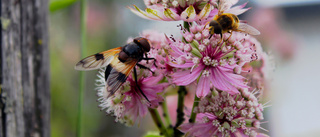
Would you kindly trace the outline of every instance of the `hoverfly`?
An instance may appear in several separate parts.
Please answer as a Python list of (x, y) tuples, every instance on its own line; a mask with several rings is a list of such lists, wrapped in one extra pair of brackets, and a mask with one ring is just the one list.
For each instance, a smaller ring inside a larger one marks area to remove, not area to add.
[(135, 81), (139, 90), (146, 100), (149, 101), (145, 94), (142, 91), (137, 82), (137, 72), (135, 66), (154, 72), (149, 68), (138, 63), (142, 60), (154, 60), (154, 58), (148, 58), (147, 54), (150, 50), (150, 43), (148, 39), (140, 37), (137, 37), (131, 42), (127, 44), (122, 47), (115, 48), (95, 54), (87, 57), (78, 62), (75, 67), (76, 70), (81, 70), (83, 71), (99, 69), (99, 68), (106, 67), (105, 74), (106, 85), (106, 89), (110, 94), (107, 96), (109, 97), (115, 93), (121, 86), (126, 80), (133, 69), (134, 71), (134, 75)]
[(233, 31), (237, 31), (245, 33), (252, 35), (259, 35), (260, 33), (258, 30), (251, 26), (245, 23), (241, 22), (237, 16), (231, 13), (223, 13), (228, 7), (228, 0), (219, 0), (218, 10), (218, 14), (214, 17), (212, 21), (209, 22), (205, 25), (209, 24), (209, 30), (211, 35), (210, 35), (209, 39), (211, 38), (213, 34), (220, 34), (221, 39), (219, 43), (220, 43), (223, 38), (223, 33), (230, 32), (231, 34), (229, 37), (230, 38), (232, 34), (232, 30)]

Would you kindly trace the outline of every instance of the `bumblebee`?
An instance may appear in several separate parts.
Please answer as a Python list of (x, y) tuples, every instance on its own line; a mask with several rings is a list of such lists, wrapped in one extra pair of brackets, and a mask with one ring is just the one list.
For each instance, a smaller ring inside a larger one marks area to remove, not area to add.
[(91, 70), (100, 69), (98, 68), (106, 67), (105, 73), (106, 89), (110, 94), (107, 96), (109, 97), (115, 93), (126, 80), (129, 75), (134, 69), (134, 75), (135, 81), (139, 90), (146, 100), (149, 101), (148, 99), (142, 91), (137, 82), (137, 72), (135, 66), (145, 69), (147, 69), (152, 72), (150, 68), (149, 68), (138, 63), (142, 60), (154, 60), (154, 58), (148, 58), (147, 54), (150, 50), (150, 43), (148, 39), (140, 37), (137, 37), (131, 42), (121, 47), (116, 48), (101, 52), (87, 57), (78, 62), (75, 66), (75, 69), (84, 71)]
[(221, 38), (222, 41), (223, 37), (223, 33), (230, 32), (232, 35), (232, 31), (236, 31), (246, 33), (252, 35), (259, 35), (260, 33), (258, 30), (251, 26), (245, 23), (240, 22), (239, 18), (235, 15), (230, 13), (223, 13), (225, 9), (223, 8), (227, 8), (227, 0), (219, 0), (218, 10), (218, 14), (214, 17), (212, 21), (208, 22), (209, 26), (210, 35), (209, 39), (211, 38), (213, 34), (219, 34)]

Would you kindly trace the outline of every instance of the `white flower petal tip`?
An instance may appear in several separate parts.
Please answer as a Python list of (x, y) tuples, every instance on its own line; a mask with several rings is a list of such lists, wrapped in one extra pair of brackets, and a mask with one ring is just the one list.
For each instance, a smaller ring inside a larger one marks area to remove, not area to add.
[(181, 17), (183, 21), (190, 22), (192, 22), (196, 17), (196, 13), (194, 7), (191, 5), (181, 13)]
[(140, 9), (135, 5), (134, 6), (133, 4), (134, 8), (128, 6), (127, 8), (129, 8), (132, 12), (140, 17), (141, 17), (145, 19), (153, 19), (151, 18), (147, 15), (149, 14), (144, 11)]
[(172, 21), (176, 21), (180, 19), (180, 16), (176, 13), (171, 10), (172, 9), (167, 8), (164, 10), (164, 14), (168, 19), (172, 19)]
[(204, 19), (205, 19), (209, 16), (210, 12), (214, 9), (208, 2), (200, 12), (198, 15), (198, 19), (201, 19), (199, 20)]

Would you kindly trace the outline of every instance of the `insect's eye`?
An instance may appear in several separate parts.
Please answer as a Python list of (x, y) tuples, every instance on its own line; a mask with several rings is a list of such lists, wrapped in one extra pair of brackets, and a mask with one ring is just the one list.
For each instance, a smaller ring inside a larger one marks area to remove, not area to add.
[(141, 37), (137, 37), (139, 38), (135, 38), (134, 41), (134, 42), (140, 46), (145, 50), (143, 51), (149, 52), (150, 50), (150, 44), (148, 39)]

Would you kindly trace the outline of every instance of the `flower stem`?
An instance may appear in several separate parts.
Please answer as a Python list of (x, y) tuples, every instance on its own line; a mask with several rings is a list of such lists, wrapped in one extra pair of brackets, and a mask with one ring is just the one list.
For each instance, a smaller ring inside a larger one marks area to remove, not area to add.
[(184, 135), (183, 134), (182, 132), (177, 129), (183, 122), (185, 120), (184, 118), (184, 114), (183, 110), (184, 106), (184, 98), (187, 92), (185, 86), (180, 86), (178, 92), (178, 99), (177, 114), (177, 120), (176, 124), (174, 128), (174, 135), (175, 137), (180, 136)]
[[(76, 136), (78, 137), (82, 137), (81, 130), (82, 132), (82, 121), (83, 105), (84, 99), (85, 81), (85, 74), (82, 70), (82, 72), (80, 72), (80, 87), (78, 112), (77, 123)], [(86, 53), (86, 15), (87, 17), (86, 12), (87, 9), (86, 4), (86, 0), (80, 0), (80, 7), (81, 25), (81, 50), (81, 58), (85, 58), (84, 57)]]
[(194, 101), (191, 114), (189, 121), (189, 123), (194, 123), (195, 121), (195, 120), (197, 113), (194, 113), (194, 112), (195, 107), (197, 107), (199, 103), (200, 100), (201, 99), (196, 96), (198, 95), (195, 95)]
[(154, 122), (158, 128), (160, 132), (160, 134), (164, 135), (166, 137), (170, 137), (165, 127), (164, 126), (164, 125), (157, 110), (158, 109), (155, 109), (149, 108), (149, 111), (152, 117)]
[(171, 121), (168, 111), (167, 103), (166, 100), (162, 102), (161, 105), (163, 112), (163, 116), (166, 122), (166, 126), (168, 127), (171, 126)]
[(189, 30), (191, 23), (192, 22), (185, 22), (184, 20), (183, 24), (184, 22), (183, 27), (189, 31), (191, 30)]

